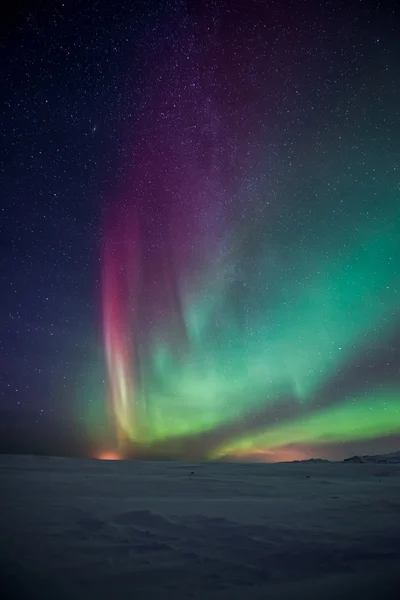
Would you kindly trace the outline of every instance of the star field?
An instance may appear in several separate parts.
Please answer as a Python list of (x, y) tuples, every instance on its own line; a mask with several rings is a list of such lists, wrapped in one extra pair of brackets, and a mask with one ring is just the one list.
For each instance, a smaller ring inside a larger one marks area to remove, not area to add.
[(96, 455), (109, 451), (128, 457), (248, 458), (274, 460), (322, 456), (339, 458), (348, 454), (398, 449), (400, 426), (399, 316), (400, 196), (400, 140), (398, 10), (389, 3), (355, 2), (158, 2), (86, 3), (80, 1), (21, 4), (3, 18), (2, 37), (6, 50), (2, 59), (1, 257), (0, 413), (3, 451)]

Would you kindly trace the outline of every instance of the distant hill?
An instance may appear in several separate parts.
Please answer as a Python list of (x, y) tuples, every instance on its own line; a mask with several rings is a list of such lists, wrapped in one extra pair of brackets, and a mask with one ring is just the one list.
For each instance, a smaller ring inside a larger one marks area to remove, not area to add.
[[(378, 455), (356, 455), (337, 462), (358, 464), (400, 464), (400, 450), (395, 452)], [(291, 461), (294, 463), (326, 463), (335, 462), (337, 461), (330, 461), (326, 459), (318, 458), (310, 458), (312, 459), (300, 460)]]
[(290, 462), (297, 463), (328, 463), (332, 462), (327, 459), (319, 458), (309, 458), (311, 459), (299, 460), (295, 460)]
[(343, 460), (344, 463), (350, 463), (363, 464), (361, 463), (370, 464), (400, 464), (400, 451), (379, 455), (373, 455), (353, 456)]

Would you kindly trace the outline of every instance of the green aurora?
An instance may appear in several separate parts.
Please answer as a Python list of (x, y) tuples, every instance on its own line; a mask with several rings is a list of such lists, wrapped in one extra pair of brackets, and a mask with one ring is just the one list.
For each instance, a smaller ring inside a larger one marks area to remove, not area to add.
[[(182, 317), (185, 327), (184, 351), (176, 341), (174, 320), (153, 324), (145, 349), (138, 347), (135, 366), (109, 372), (110, 380), (136, 371), (140, 383), (129, 377), (120, 382), (128, 404), (128, 411), (113, 411), (118, 398), (110, 397), (111, 420), (121, 433), (119, 453), (134, 456), (136, 447), (143, 447), (162, 455), (213, 458), (226, 455), (251, 457), (255, 453), (276, 451), (294, 444), (319, 445), (337, 441), (366, 439), (398, 433), (400, 429), (400, 387), (384, 380), (369, 381), (367, 390), (361, 379), (369, 375), (358, 364), (375, 347), (385, 346), (398, 323), (399, 273), (396, 257), (400, 256), (399, 213), (393, 209), (391, 215), (372, 220), (366, 218), (363, 227), (342, 229), (340, 246), (330, 244), (330, 250), (311, 248), (301, 253), (294, 251), (287, 261), (283, 277), (280, 270), (271, 268), (262, 251), (250, 269), (235, 280), (234, 254), (227, 245), (217, 264), (203, 270), (195, 285), (181, 286)], [(238, 283), (244, 289), (238, 302)], [(114, 327), (119, 324), (105, 321), (105, 327)], [(124, 355), (123, 340), (119, 353)]]
[[(97, 391), (104, 404), (87, 402), (85, 420), (95, 447), (114, 447), (123, 457), (144, 454), (203, 458), (261, 455), (273, 460), (283, 456), (285, 448), (308, 446), (306, 457), (325, 444), (367, 440), (400, 433), (400, 385), (398, 348), (400, 292), (400, 191), (392, 138), (377, 143), (371, 133), (379, 124), (382, 104), (394, 108), (392, 88), (377, 69), (372, 90), (360, 78), (359, 93), (348, 97), (331, 96), (316, 122), (300, 136), (294, 127), (274, 143), (240, 143), (241, 155), (230, 137), (230, 123), (214, 137), (214, 158), (200, 169), (196, 142), (187, 147), (178, 112), (170, 122), (158, 121), (146, 135), (151, 148), (130, 174), (131, 187), (118, 192), (106, 220), (103, 256), (103, 329), (106, 378), (101, 371), (96, 377), (106, 380), (106, 390)], [(236, 161), (229, 172), (218, 157), (225, 144)], [(153, 179), (158, 175), (162, 199), (151, 205)], [(161, 156), (163, 167), (155, 174), (150, 165)], [(240, 163), (240, 156), (249, 156), (246, 169)], [(389, 108), (384, 118), (392, 118)]]

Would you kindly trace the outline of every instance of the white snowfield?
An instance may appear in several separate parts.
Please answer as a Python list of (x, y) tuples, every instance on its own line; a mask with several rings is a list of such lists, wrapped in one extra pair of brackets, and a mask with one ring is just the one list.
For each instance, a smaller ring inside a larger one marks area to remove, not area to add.
[(82, 459), (0, 456), (1, 515), (0, 546), (0, 565), (2, 598), (57, 600), (180, 599), (267, 600), (353, 598), (400, 598), (400, 465), (335, 463), (237, 464), (218, 463), (186, 464), (175, 462), (116, 462)]

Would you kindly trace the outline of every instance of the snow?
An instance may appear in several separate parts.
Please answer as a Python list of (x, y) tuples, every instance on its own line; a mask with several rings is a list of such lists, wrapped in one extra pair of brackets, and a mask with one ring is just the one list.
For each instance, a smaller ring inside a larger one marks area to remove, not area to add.
[(19, 456), (0, 456), (0, 570), (9, 598), (33, 598), (63, 600), (131, 598), (135, 600), (161, 598), (226, 600), (247, 599), (286, 600), (290, 598), (395, 598), (400, 569), (400, 464), (304, 463), (266, 464), (221, 463), (187, 464), (172, 462), (124, 462)]

